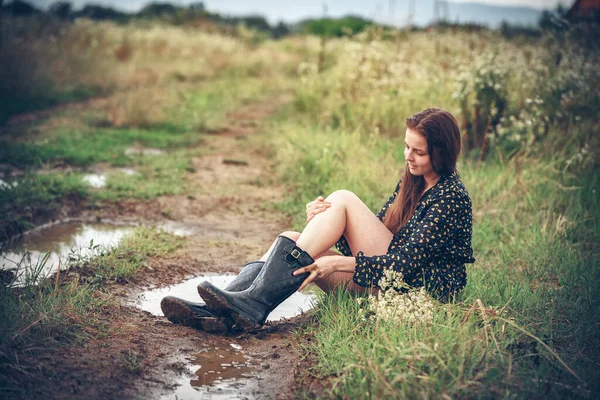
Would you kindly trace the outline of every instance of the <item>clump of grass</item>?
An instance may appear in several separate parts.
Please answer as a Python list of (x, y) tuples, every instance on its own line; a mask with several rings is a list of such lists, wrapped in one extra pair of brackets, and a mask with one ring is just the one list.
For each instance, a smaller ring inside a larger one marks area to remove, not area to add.
[(85, 276), (87, 281), (95, 285), (99, 285), (108, 281), (117, 282), (125, 282), (140, 271), (150, 266), (149, 262), (152, 257), (163, 257), (171, 253), (181, 246), (184, 239), (164, 231), (148, 227), (142, 227), (136, 229), (133, 233), (125, 237), (116, 248), (101, 249), (101, 253), (97, 256), (79, 263), (78, 269)]
[(376, 132), (365, 135), (358, 130), (350, 132), (319, 127), (304, 119), (294, 120), (285, 120), (287, 115), (283, 114), (282, 119), (271, 128), (274, 160), (284, 168), (279, 169), (281, 178), (293, 188), (295, 193), (276, 207), (287, 212), (294, 218), (293, 223), (295, 228), (300, 229), (305, 223), (304, 210), (305, 204), (320, 195), (325, 196), (338, 189), (346, 189), (355, 192), (372, 210), (381, 205), (381, 199), (390, 194), (389, 187), (393, 189), (399, 178), (398, 159), (403, 151), (398, 145), (399, 140), (382, 137)]
[(135, 91), (131, 91), (123, 95), (113, 97), (110, 102), (107, 113), (107, 118), (110, 124), (115, 127), (140, 128), (147, 128), (160, 123), (164, 120), (164, 111), (156, 94), (150, 90), (139, 90)]
[(125, 370), (131, 373), (137, 374), (141, 372), (142, 368), (140, 361), (141, 357), (135, 351), (129, 350), (123, 354), (123, 361), (122, 365)]
[(0, 297), (2, 304), (0, 311), (0, 390), (4, 393), (18, 393), (27, 391), (27, 382), (34, 378), (41, 371), (36, 359), (38, 355), (56, 348), (83, 341), (96, 335), (98, 329), (103, 329), (103, 324), (98, 321), (97, 316), (101, 309), (112, 306), (113, 302), (111, 298), (77, 279), (66, 280), (60, 279), (39, 279), (45, 261), (42, 259), (34, 265), (22, 266), (29, 276), (20, 278), (23, 285), (16, 287), (7, 285), (8, 282), (0, 282)]

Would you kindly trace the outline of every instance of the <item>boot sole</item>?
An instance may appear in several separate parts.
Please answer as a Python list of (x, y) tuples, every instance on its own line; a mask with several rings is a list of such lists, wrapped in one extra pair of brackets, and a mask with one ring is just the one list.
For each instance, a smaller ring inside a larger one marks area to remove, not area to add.
[(230, 319), (234, 321), (234, 326), (243, 330), (251, 330), (260, 328), (262, 325), (244, 313), (244, 312), (228, 302), (226, 298), (222, 297), (220, 294), (215, 292), (210, 288), (199, 285), (197, 288), (199, 294), (211, 310), (218, 313), (222, 316)]
[(227, 323), (223, 318), (199, 317), (182, 302), (172, 298), (166, 298), (161, 301), (161, 308), (164, 314), (169, 321), (175, 324), (182, 325), (207, 332), (217, 334), (225, 334), (229, 332), (232, 323)]

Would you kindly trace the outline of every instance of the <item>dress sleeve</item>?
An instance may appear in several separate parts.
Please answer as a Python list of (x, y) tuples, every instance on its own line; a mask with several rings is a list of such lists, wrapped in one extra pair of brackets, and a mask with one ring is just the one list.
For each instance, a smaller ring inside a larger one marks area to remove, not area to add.
[(388, 254), (373, 256), (366, 256), (360, 250), (356, 256), (356, 265), (353, 277), (354, 282), (361, 286), (369, 286), (378, 285), (386, 269), (392, 269), (403, 274), (405, 282), (412, 286), (423, 282), (423, 271), (433, 257), (447, 252), (454, 233), (454, 229), (459, 226), (462, 216), (470, 204), (468, 197), (465, 199), (457, 198), (455, 193), (449, 193), (433, 201), (428, 208), (420, 212), (425, 213), (416, 223), (409, 236), (400, 244), (391, 245)]

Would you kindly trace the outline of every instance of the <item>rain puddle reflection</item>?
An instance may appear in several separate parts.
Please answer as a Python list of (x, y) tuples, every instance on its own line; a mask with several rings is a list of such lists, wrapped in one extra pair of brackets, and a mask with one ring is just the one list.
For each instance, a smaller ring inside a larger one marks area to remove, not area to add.
[[(169, 287), (151, 289), (141, 293), (133, 300), (134, 304), (144, 310), (149, 312), (154, 315), (163, 316), (160, 304), (163, 297), (170, 296), (174, 296), (195, 302), (201, 301), (197, 291), (198, 284), (206, 280), (220, 288), (224, 288), (234, 279), (234, 275), (208, 275), (193, 278)], [(282, 318), (289, 318), (298, 315), (311, 309), (316, 299), (316, 294), (313, 288), (309, 286), (302, 292), (296, 292), (290, 297), (282, 303), (268, 316), (267, 321), (276, 321)]]
[(162, 150), (154, 148), (148, 148), (130, 147), (125, 150), (125, 154), (128, 155), (133, 155), (154, 156), (162, 155), (166, 154), (166, 152)]
[[(243, 354), (241, 346), (231, 343), (231, 349), (192, 354), (191, 365), (187, 366), (194, 375), (191, 379), (187, 376), (180, 378), (174, 391), (162, 397), (164, 399), (244, 399), (255, 398), (258, 379), (253, 373), (254, 369), (247, 356)], [(160, 306), (161, 299), (166, 296), (175, 296), (195, 302), (201, 301), (196, 288), (198, 284), (206, 280), (220, 288), (224, 288), (234, 279), (234, 275), (207, 275), (193, 278), (169, 287), (151, 289), (141, 293), (132, 300), (134, 305), (154, 315), (163, 316)], [(267, 321), (274, 321), (295, 316), (307, 311), (312, 308), (316, 300), (316, 287), (309, 285), (302, 293), (296, 292), (279, 306), (268, 316)], [(201, 367), (194, 371), (196, 364)]]
[(102, 174), (85, 174), (82, 179), (90, 186), (94, 188), (102, 188), (106, 186), (106, 175)]
[(177, 383), (177, 389), (161, 398), (165, 399), (176, 399), (180, 400), (195, 399), (245, 399), (252, 398), (251, 393), (256, 391), (257, 383), (252, 374), (254, 367), (248, 357), (242, 354), (240, 346), (232, 344), (230, 349), (223, 349), (219, 348), (206, 352), (192, 354), (190, 370), (191, 376), (182, 377)]
[[(89, 173), (91, 174), (86, 174), (82, 176), (83, 181), (93, 188), (102, 188), (106, 186), (107, 174), (105, 173)], [(116, 171), (127, 176), (131, 176), (136, 174), (136, 171), (130, 168), (120, 168), (115, 170)]]
[[(96, 223), (92, 224), (79, 222), (68, 222), (37, 230), (24, 235), (18, 243), (2, 250), (0, 254), (0, 270), (15, 270), (20, 263), (22, 268), (28, 267), (39, 268), (39, 276), (46, 276), (57, 270), (59, 266), (63, 267), (70, 255), (83, 256), (90, 256), (94, 253), (91, 244), (103, 246), (115, 246), (125, 235), (131, 231), (130, 227)], [(47, 251), (51, 253), (44, 264), (40, 265)]]

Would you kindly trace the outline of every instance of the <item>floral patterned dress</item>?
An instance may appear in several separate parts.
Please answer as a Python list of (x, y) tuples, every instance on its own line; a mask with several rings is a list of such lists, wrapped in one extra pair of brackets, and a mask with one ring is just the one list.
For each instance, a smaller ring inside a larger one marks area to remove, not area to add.
[[(471, 246), (472, 230), (472, 207), (469, 195), (459, 178), (458, 172), (440, 178), (434, 186), (425, 192), (418, 204), (414, 214), (403, 228), (393, 237), (386, 254), (366, 257), (362, 251), (352, 252), (346, 239), (342, 236), (335, 247), (345, 256), (356, 256), (356, 266), (352, 281), (363, 287), (377, 286), (386, 269), (392, 269), (403, 274), (405, 282), (412, 287), (425, 287), (433, 295), (441, 300), (446, 301), (457, 294), (466, 284), (466, 276), (465, 263), (475, 263)], [(401, 180), (392, 195), (376, 216), (382, 220), (386, 212), (397, 196), (400, 186)]]

